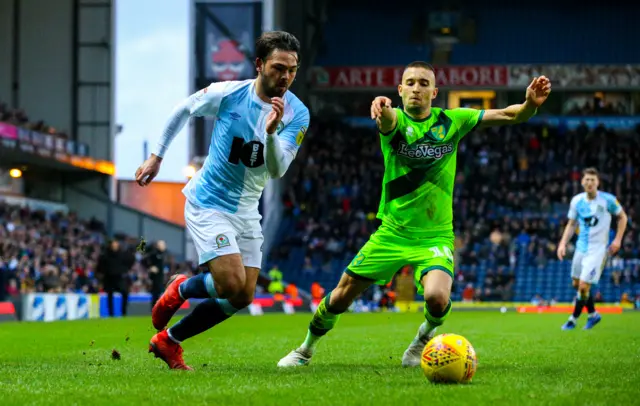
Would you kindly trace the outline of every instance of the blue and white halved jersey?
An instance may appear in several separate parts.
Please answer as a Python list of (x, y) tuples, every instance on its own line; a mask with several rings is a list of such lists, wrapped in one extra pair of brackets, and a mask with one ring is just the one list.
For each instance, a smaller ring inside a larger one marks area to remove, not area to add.
[(606, 248), (609, 242), (609, 237), (612, 215), (618, 216), (623, 209), (613, 194), (598, 191), (595, 199), (589, 200), (586, 192), (581, 193), (572, 198), (567, 218), (578, 221), (579, 232), (576, 247), (576, 251), (586, 253), (595, 250)]
[[(266, 119), (272, 109), (272, 105), (261, 100), (256, 94), (255, 79), (241, 81), (231, 81), (214, 83), (191, 96), (189, 100), (190, 116), (216, 117), (208, 155), (202, 167), (184, 187), (183, 192), (187, 199), (196, 206), (213, 209), (237, 215), (248, 220), (261, 219), (258, 209), (259, 200), (266, 183), (270, 176), (266, 166)], [(310, 118), (308, 108), (292, 93), (287, 91), (283, 98), (285, 107), (283, 117), (277, 129), (277, 135), (283, 154), (290, 154), (291, 161), (295, 157), (309, 125)]]

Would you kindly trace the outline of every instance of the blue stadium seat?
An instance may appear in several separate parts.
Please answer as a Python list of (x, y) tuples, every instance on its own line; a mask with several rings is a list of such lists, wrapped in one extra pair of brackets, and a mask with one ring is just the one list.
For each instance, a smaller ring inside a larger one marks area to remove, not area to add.
[[(626, 16), (640, 14), (640, 6), (631, 2), (623, 7), (571, 7), (571, 12), (562, 12), (553, 0), (545, 0), (532, 4), (505, 8), (501, 3), (463, 1), (460, 5), (463, 15), (475, 19), (476, 35), (474, 43), (454, 43), (450, 64), (454, 65), (556, 63), (640, 63), (640, 53), (636, 52), (635, 20)], [(323, 34), (325, 44), (332, 44), (320, 50), (316, 64), (326, 66), (368, 66), (403, 65), (412, 60), (431, 58), (431, 46), (428, 42), (412, 43), (411, 33), (418, 18), (415, 11), (424, 9), (424, 2), (417, 0), (405, 0), (402, 7), (379, 9), (362, 0), (352, 0), (329, 7)], [(521, 30), (522, 22), (526, 21), (540, 9), (553, 9), (558, 12), (544, 14), (544, 32), (532, 30)], [(382, 30), (352, 29), (356, 21), (366, 21), (369, 27), (386, 27)], [(503, 210), (497, 209), (495, 214), (502, 214)], [(519, 33), (516, 37), (512, 36), (513, 31)]]

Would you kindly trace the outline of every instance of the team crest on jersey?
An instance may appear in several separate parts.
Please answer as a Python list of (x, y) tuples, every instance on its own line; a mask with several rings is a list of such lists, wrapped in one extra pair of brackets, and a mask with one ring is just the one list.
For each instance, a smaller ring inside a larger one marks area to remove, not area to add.
[(227, 236), (223, 234), (220, 234), (216, 236), (216, 243), (218, 248), (227, 247), (231, 245), (229, 240)]
[(352, 261), (351, 265), (353, 266), (357, 266), (361, 264), (365, 259), (365, 256), (362, 252), (358, 253)]
[(597, 213), (604, 213), (604, 207), (600, 205), (598, 205), (597, 209)]
[(443, 125), (439, 125), (431, 128), (430, 131), (433, 137), (439, 140), (443, 140), (446, 135), (446, 131)]
[(284, 129), (284, 124), (282, 121), (278, 124), (277, 129), (277, 134), (280, 134)]
[(307, 127), (302, 126), (299, 131), (296, 137), (296, 143), (299, 147), (300, 146), (306, 134)]

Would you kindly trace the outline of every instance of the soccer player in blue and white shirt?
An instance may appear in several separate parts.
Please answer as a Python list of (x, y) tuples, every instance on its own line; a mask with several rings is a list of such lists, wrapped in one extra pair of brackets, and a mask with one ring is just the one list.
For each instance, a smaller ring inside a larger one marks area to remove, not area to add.
[[(193, 238), (199, 257), (199, 265), (206, 265), (209, 271), (187, 279), (183, 274), (173, 278), (152, 311), (153, 326), (161, 331), (152, 338), (149, 350), (162, 359), (173, 369), (191, 369), (183, 361), (180, 343), (220, 323), (252, 303), (262, 260), (262, 248), (263, 238), (258, 207), (260, 197), (268, 179), (282, 177), (295, 157), (309, 125), (310, 116), (307, 108), (289, 89), (296, 75), (299, 64), (300, 43), (292, 34), (277, 31), (263, 33), (256, 43), (256, 79), (213, 83), (208, 87), (194, 94), (177, 106), (167, 123), (155, 152), (136, 172), (136, 179), (141, 186), (147, 185), (158, 173), (163, 156), (173, 138), (192, 116), (215, 117), (216, 121), (208, 156), (203, 166), (182, 190), (186, 197), (185, 218), (187, 227)], [(184, 302), (191, 298), (207, 299), (195, 307), (192, 312), (169, 329), (164, 330), (171, 318)]]
[[(575, 328), (577, 319), (586, 305), (589, 316), (584, 329), (591, 329), (601, 320), (601, 316), (596, 312), (593, 298), (590, 294), (590, 286), (599, 282), (608, 254), (613, 255), (620, 249), (628, 218), (615, 196), (598, 190), (599, 182), (599, 172), (594, 168), (588, 168), (583, 171), (582, 185), (585, 191), (572, 198), (568, 215), (568, 221), (557, 250), (558, 257), (561, 261), (566, 253), (566, 244), (572, 238), (577, 224), (579, 232), (571, 269), (573, 285), (578, 291), (574, 311), (567, 322), (562, 326), (562, 330), (570, 330)], [(617, 216), (617, 231), (614, 239), (608, 248), (610, 227), (612, 216)]]

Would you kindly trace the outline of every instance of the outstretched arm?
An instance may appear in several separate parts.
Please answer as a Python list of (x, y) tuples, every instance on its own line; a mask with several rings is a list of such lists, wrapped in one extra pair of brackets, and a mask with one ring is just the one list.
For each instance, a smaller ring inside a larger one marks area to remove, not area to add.
[(371, 108), (371, 118), (375, 120), (380, 133), (385, 134), (391, 133), (397, 127), (397, 116), (396, 112), (392, 107), (392, 100), (383, 96), (379, 96), (374, 99)]
[(551, 91), (551, 82), (545, 76), (535, 77), (526, 90), (526, 98), (524, 103), (512, 105), (502, 109), (486, 109), (479, 127), (484, 128), (492, 126), (497, 126), (523, 123), (527, 121), (536, 114), (537, 110), (547, 99)]
[(167, 120), (153, 152), (149, 158), (138, 168), (135, 174), (136, 182), (141, 186), (147, 186), (157, 176), (163, 158), (173, 140), (192, 116), (216, 116), (224, 94), (224, 90), (227, 82), (213, 83), (208, 87), (193, 94), (184, 100), (175, 107)]
[(190, 118), (190, 110), (191, 100), (192, 96), (184, 100), (175, 107), (168, 118), (163, 129), (160, 137), (152, 154), (152, 156), (162, 159), (167, 151), (171, 143), (178, 133), (179, 133)]

